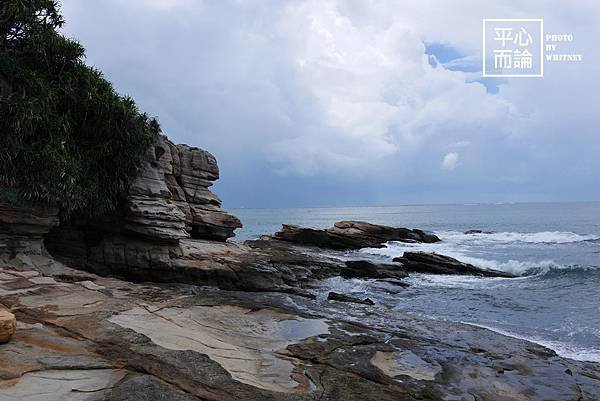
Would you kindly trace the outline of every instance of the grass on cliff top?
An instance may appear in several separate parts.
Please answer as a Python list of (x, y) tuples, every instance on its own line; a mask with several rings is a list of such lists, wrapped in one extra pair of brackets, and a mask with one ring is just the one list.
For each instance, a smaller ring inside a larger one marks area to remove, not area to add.
[(65, 215), (75, 214), (93, 217), (113, 209), (137, 172), (160, 129), (157, 121), (140, 112), (131, 98), (119, 95), (99, 71), (84, 64), (84, 48), (78, 43), (56, 32), (64, 23), (57, 2), (52, 0), (2, 0), (0, 4), (0, 200), (14, 202), (36, 202), (59, 206)]

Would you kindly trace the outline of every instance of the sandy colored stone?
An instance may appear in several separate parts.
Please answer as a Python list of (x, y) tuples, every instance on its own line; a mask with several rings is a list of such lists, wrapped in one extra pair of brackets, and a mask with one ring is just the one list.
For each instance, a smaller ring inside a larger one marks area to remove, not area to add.
[(26, 373), (19, 380), (0, 387), (0, 401), (22, 400), (39, 401), (97, 401), (104, 400), (107, 392), (125, 376), (126, 372), (121, 370), (107, 369), (93, 369), (91, 370), (50, 370)]
[(323, 319), (305, 319), (266, 309), (253, 310), (235, 306), (222, 305), (210, 307), (197, 306), (190, 308), (166, 308), (154, 311), (148, 308), (137, 307), (109, 318), (110, 322), (134, 330), (147, 336), (155, 343), (166, 348), (176, 350), (191, 350), (207, 355), (228, 371), (234, 379), (258, 388), (280, 392), (304, 392), (313, 390), (314, 386), (309, 379), (303, 376), (300, 361), (280, 354), (288, 345), (305, 338), (328, 332), (328, 326)]
[(16, 320), (15, 315), (8, 311), (0, 308), (0, 343), (4, 343), (8, 342), (14, 333), (16, 329)]

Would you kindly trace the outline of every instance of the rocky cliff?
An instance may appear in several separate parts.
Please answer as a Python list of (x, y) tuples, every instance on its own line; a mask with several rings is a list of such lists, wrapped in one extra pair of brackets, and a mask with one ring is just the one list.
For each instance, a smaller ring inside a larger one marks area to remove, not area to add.
[[(214, 156), (204, 150), (186, 145), (174, 145), (165, 135), (159, 135), (154, 146), (148, 150), (147, 160), (125, 196), (120, 209), (113, 214), (94, 221), (76, 221), (59, 227), (59, 209), (42, 206), (18, 206), (0, 201), (0, 253), (16, 253), (39, 254), (43, 249), (42, 238), (49, 236), (51, 244), (61, 240), (62, 235), (71, 240), (75, 231), (109, 235), (121, 235), (146, 241), (177, 244), (180, 239), (193, 238), (222, 241), (234, 236), (234, 230), (242, 226), (238, 219), (221, 208), (221, 200), (208, 189), (219, 176), (219, 170)], [(61, 253), (61, 249), (56, 248), (57, 253)], [(47, 235), (53, 227), (52, 233)]]
[(175, 259), (185, 259), (182, 240), (193, 239), (223, 242), (234, 235), (234, 230), (242, 226), (238, 219), (221, 208), (221, 200), (209, 189), (214, 181), (220, 177), (216, 159), (207, 151), (186, 145), (175, 145), (166, 136), (160, 135), (152, 148), (148, 150), (147, 161), (130, 187), (119, 210), (113, 214), (97, 220), (76, 221), (56, 227), (45, 236), (45, 243), (51, 254), (62, 260), (103, 274), (116, 273), (124, 276), (153, 277), (159, 280), (161, 271), (174, 270)]
[(213, 182), (219, 178), (219, 170), (215, 158), (207, 151), (185, 145), (175, 145), (161, 134), (153, 149), (149, 150), (148, 162), (144, 165), (139, 176), (131, 185), (124, 208), (124, 218), (122, 227), (125, 232), (150, 239), (175, 242), (181, 239), (190, 237), (221, 241), (234, 236), (234, 230), (242, 226), (238, 219), (221, 208), (221, 200), (209, 190)]

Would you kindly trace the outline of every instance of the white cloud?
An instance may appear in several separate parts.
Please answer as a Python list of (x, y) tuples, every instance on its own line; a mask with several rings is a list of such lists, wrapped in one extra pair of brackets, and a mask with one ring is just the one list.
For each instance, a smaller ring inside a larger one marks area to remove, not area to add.
[[(63, 0), (67, 32), (85, 45), (89, 63), (101, 69), (120, 91), (133, 96), (143, 110), (158, 116), (165, 131), (175, 140), (207, 148), (217, 156), (223, 171), (222, 184), (238, 197), (254, 196), (256, 182), (281, 178), (281, 193), (310, 197), (311, 191), (293, 181), (309, 182), (334, 194), (344, 189), (359, 197), (354, 188), (371, 186), (360, 193), (389, 191), (389, 202), (398, 201), (413, 188), (427, 194), (446, 184), (464, 196), (497, 186), (498, 181), (511, 183), (507, 191), (553, 192), (563, 197), (569, 184), (600, 194), (596, 181), (600, 168), (596, 155), (600, 152), (600, 115), (595, 110), (600, 99), (596, 68), (600, 61), (595, 40), (600, 34), (596, 21), (600, 16), (599, 1), (500, 0), (492, 2), (465, 0), (446, 2), (435, 0), (297, 0), (292, 2), (240, 0), (235, 1), (151, 0), (146, 8), (141, 0), (124, 1), (108, 0)], [(443, 42), (465, 56), (454, 63), (475, 65), (481, 51), (481, 18), (524, 17), (544, 17), (546, 32), (575, 33), (575, 50), (585, 55), (582, 64), (546, 64), (544, 79), (511, 79), (502, 85), (498, 94), (489, 94), (477, 80), (481, 74), (457, 72), (429, 65), (423, 42)], [(461, 174), (444, 175), (440, 168), (440, 156), (458, 152)], [(277, 197), (266, 187), (264, 198)]]
[(441, 164), (441, 168), (444, 170), (450, 171), (454, 170), (457, 166), (459, 161), (459, 154), (455, 152), (450, 152), (445, 155), (442, 160)]
[[(293, 3), (286, 7), (275, 29), (280, 40), (286, 43), (290, 56), (296, 67), (294, 72), (304, 88), (312, 94), (322, 116), (320, 123), (328, 129), (308, 130), (302, 133), (302, 141), (295, 137), (283, 137), (268, 148), (280, 154), (276, 158), (286, 172), (318, 174), (333, 168), (348, 172), (369, 168), (374, 161), (392, 157), (401, 157), (421, 151), (433, 142), (450, 139), (459, 131), (462, 137), (470, 135), (481, 135), (480, 126), (493, 126), (498, 120), (511, 121), (511, 105), (500, 97), (488, 94), (481, 83), (466, 83), (466, 73), (431, 67), (428, 62), (421, 33), (416, 22), (391, 18), (384, 24), (373, 24), (378, 18), (366, 21), (354, 18), (340, 6), (344, 2), (319, 0)], [(311, 156), (302, 158), (294, 157), (303, 152)]]

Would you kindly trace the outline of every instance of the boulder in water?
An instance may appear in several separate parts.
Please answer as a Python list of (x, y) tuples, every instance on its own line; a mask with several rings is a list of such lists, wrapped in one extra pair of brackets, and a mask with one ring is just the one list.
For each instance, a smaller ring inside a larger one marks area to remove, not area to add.
[(329, 292), (328, 296), (328, 300), (332, 300), (342, 302), (346, 302), (362, 304), (369, 305), (374, 305), (374, 302), (370, 299), (369, 298), (361, 299), (335, 292)]
[(400, 279), (408, 277), (408, 273), (402, 269), (402, 266), (398, 264), (380, 264), (362, 260), (354, 260), (350, 261), (346, 261), (344, 266), (341, 270), (340, 275), (345, 278), (359, 278), (382, 279)]
[(463, 233), (467, 235), (476, 234), (491, 234), (494, 232), (490, 231), (485, 231), (478, 229), (471, 229), (466, 231)]
[(392, 259), (400, 263), (405, 270), (415, 272), (436, 274), (453, 275), (467, 275), (491, 277), (507, 277), (505, 278), (516, 277), (513, 275), (502, 271), (485, 269), (469, 264), (461, 262), (458, 260), (447, 256), (434, 253), (420, 252), (404, 252), (403, 256)]
[(273, 235), (277, 239), (303, 245), (310, 245), (328, 249), (345, 250), (366, 248), (371, 247), (378, 248), (383, 247), (386, 242), (393, 241), (416, 243), (432, 243), (440, 241), (438, 237), (423, 230), (393, 227), (373, 224), (362, 221), (342, 221), (334, 223), (334, 227), (325, 229), (316, 229), (284, 224), (281, 230)]

